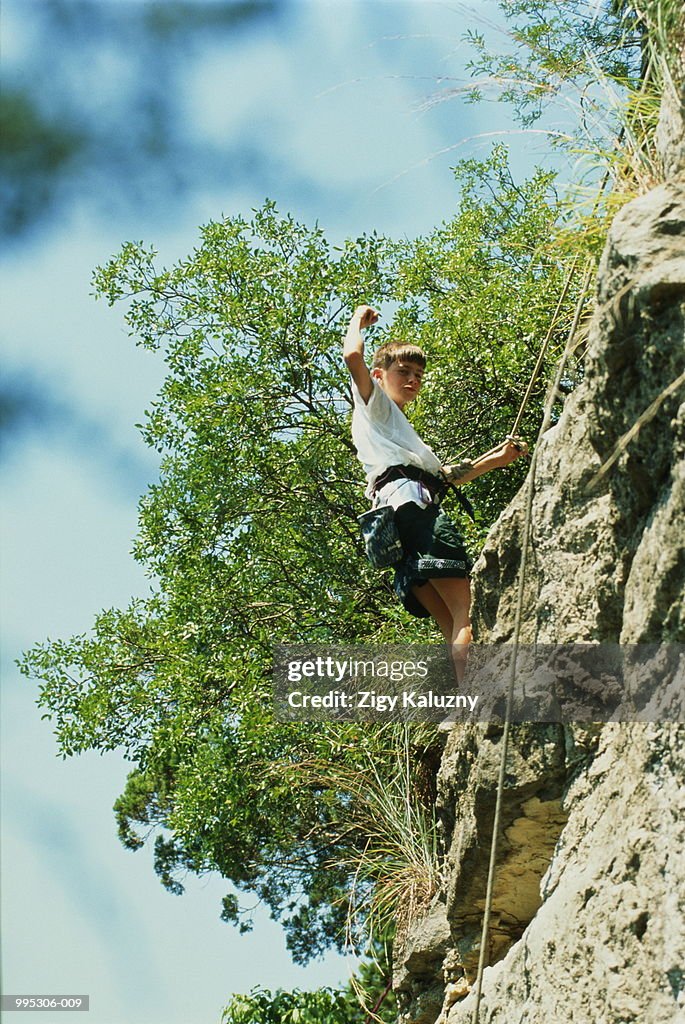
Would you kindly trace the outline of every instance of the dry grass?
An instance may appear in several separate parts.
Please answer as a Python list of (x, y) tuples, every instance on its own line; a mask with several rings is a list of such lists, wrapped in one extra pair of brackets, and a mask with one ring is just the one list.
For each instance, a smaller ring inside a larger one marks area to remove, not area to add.
[(392, 932), (400, 941), (412, 923), (426, 912), (442, 881), (442, 873), (434, 812), (431, 801), (426, 798), (421, 766), (416, 756), (417, 727), (395, 724), (387, 726), (383, 753), (373, 751), (355, 756), (353, 766), (345, 763), (301, 762), (290, 769), (298, 785), (316, 786), (333, 792), (345, 810), (338, 822), (326, 824), (328, 835), (333, 834), (340, 853), (335, 859), (335, 867), (345, 866), (349, 873), (350, 887), (340, 898), (348, 905), (347, 942), (353, 950), (370, 938), (380, 938)]

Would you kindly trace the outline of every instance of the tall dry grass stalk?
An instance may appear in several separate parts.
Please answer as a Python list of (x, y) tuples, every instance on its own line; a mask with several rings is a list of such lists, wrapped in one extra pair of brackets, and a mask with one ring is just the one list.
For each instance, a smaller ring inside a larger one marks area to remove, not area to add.
[[(656, 128), (664, 93), (678, 97), (685, 77), (685, 12), (681, 0), (624, 0), (618, 28), (607, 45), (587, 31), (587, 22), (601, 27), (603, 11), (600, 5), (588, 5), (584, 16), (586, 35), (582, 35), (569, 14), (565, 24), (569, 38), (575, 36), (575, 57), (566, 61), (559, 54), (567, 40), (559, 36), (555, 44), (545, 35), (527, 34), (515, 26), (506, 32), (508, 43), (503, 54), (493, 55), (477, 32), (468, 33), (480, 57), (469, 65), (479, 74), (471, 83), (447, 88), (431, 97), (424, 106), (461, 96), (471, 99), (496, 98), (511, 100), (524, 127), (520, 130), (538, 136), (545, 133), (552, 145), (570, 156), (572, 170), (561, 212), (571, 230), (589, 232), (588, 243), (606, 233), (606, 227), (622, 204), (663, 181), (663, 169), (656, 146)], [(562, 121), (546, 128), (532, 127), (540, 113), (530, 113), (537, 105), (558, 115)], [(530, 22), (550, 16), (541, 1), (537, 12), (531, 4)], [(606, 53), (616, 53), (618, 66), (632, 67), (632, 71), (613, 72)], [(559, 18), (564, 18), (564, 5), (559, 5)]]
[(601, 72), (591, 53), (587, 55), (588, 65), (595, 70), (605, 105), (601, 105), (596, 115), (609, 127), (616, 125), (615, 138), (610, 146), (596, 148), (593, 155), (597, 163), (607, 169), (612, 179), (611, 199), (605, 203), (608, 208), (649, 190), (663, 180), (663, 168), (656, 144), (656, 130), (664, 97), (677, 98), (684, 79), (685, 12), (679, 0), (630, 0), (626, 5), (626, 14), (631, 14), (642, 39), (642, 64), (640, 79), (634, 82), (613, 79)]
[(441, 883), (442, 871), (434, 808), (426, 797), (421, 765), (416, 753), (425, 742), (417, 726), (390, 723), (384, 730), (383, 748), (358, 754), (348, 763), (309, 761), (292, 766), (290, 770), (298, 784), (325, 789), (334, 794), (341, 812), (336, 820), (325, 825), (337, 848), (334, 864), (337, 870), (343, 865), (348, 871), (349, 889), (339, 897), (348, 906), (346, 943), (356, 951), (364, 944), (391, 934), (401, 939), (413, 921), (426, 912)]
[(685, 78), (685, 11), (680, 0), (627, 0), (624, 6), (625, 46), (640, 39), (641, 61), (640, 75), (632, 78), (612, 76), (603, 70), (596, 55), (587, 48), (584, 53), (585, 80), (582, 85), (574, 78), (574, 69), (559, 73), (563, 84), (548, 88), (552, 101), (575, 110), (575, 128), (559, 141), (575, 162), (572, 174), (561, 194), (559, 232), (553, 243), (561, 253), (577, 251), (578, 247), (598, 257), (604, 243), (609, 225), (622, 206), (632, 199), (650, 190), (664, 180), (664, 170), (657, 146), (657, 127), (665, 95), (675, 105), (680, 104)]

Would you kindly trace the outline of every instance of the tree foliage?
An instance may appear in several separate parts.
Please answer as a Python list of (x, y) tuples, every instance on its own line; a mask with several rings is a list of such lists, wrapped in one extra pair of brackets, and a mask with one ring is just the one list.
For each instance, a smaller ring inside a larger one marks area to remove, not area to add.
[[(524, 129), (542, 134), (572, 157), (574, 164), (569, 185), (569, 202), (579, 208), (585, 196), (590, 214), (585, 216), (585, 229), (603, 240), (608, 223), (622, 202), (654, 186), (662, 177), (661, 156), (655, 144), (655, 133), (663, 94), (670, 91), (675, 103), (685, 76), (685, 17), (680, 0), (569, 0), (561, 5), (553, 0), (500, 0), (499, 6), (507, 22), (508, 45), (494, 49), (480, 31), (466, 33), (475, 53), (467, 65), (475, 79), (466, 97), (474, 102), (491, 95), (512, 105), (515, 117)], [(607, 175), (611, 186), (602, 196), (598, 184)]]
[(374, 957), (361, 963), (357, 977), (338, 990), (323, 988), (313, 991), (271, 991), (258, 988), (245, 995), (235, 995), (224, 1010), (221, 1024), (322, 1024), (362, 1024), (369, 1019), (368, 1014), (374, 1010), (374, 1019), (382, 1024), (394, 1024), (397, 1018), (396, 1000), (392, 992), (386, 989), (391, 974), (388, 945), (377, 942)]
[(362, 1018), (358, 1005), (351, 1004), (343, 993), (327, 988), (321, 988), (314, 991), (297, 991), (289, 992), (278, 990), (274, 993), (268, 990), (257, 989), (246, 995), (235, 995), (224, 1011), (222, 1019), (223, 1024), (319, 1024), (324, 1021), (334, 1024), (357, 1024)]
[[(180, 893), (183, 872), (219, 871), (234, 886), (224, 900), (223, 917), (249, 927), (236, 892), (254, 892), (283, 923), (293, 955), (300, 961), (344, 940), (351, 869), (345, 847), (365, 840), (347, 826), (356, 798), (337, 783), (302, 779), (292, 767), (305, 762), (344, 764), (347, 770), (395, 771), (393, 744), (382, 728), (355, 724), (310, 726), (277, 721), (272, 705), (271, 661), (274, 642), (360, 642), (376, 639), (414, 641), (434, 637), (429, 622), (410, 620), (392, 600), (388, 576), (371, 572), (362, 557), (355, 517), (364, 510), (363, 481), (349, 436), (350, 390), (340, 359), (341, 333), (353, 307), (363, 299), (379, 306), (391, 322), (375, 332), (374, 345), (390, 335), (417, 339), (430, 356), (431, 378), (415, 420), (442, 457), (491, 446), (509, 430), (559, 290), (566, 254), (556, 248), (557, 210), (551, 177), (541, 172), (519, 185), (512, 180), (502, 149), (484, 163), (466, 162), (460, 168), (461, 200), (455, 216), (426, 238), (400, 243), (371, 234), (332, 248), (318, 228), (305, 228), (267, 202), (249, 223), (239, 216), (209, 223), (191, 255), (170, 268), (157, 268), (154, 249), (131, 242), (94, 276), (98, 293), (109, 302), (126, 301), (128, 326), (143, 346), (161, 352), (169, 370), (164, 384), (142, 427), (143, 437), (163, 455), (160, 479), (142, 499), (135, 554), (154, 580), (150, 597), (99, 615), (90, 634), (36, 646), (24, 659), (23, 670), (41, 680), (39, 703), (53, 723), (62, 754), (120, 748), (135, 765), (115, 810), (123, 843), (134, 850), (155, 835), (155, 869), (169, 890)], [(481, 518), (470, 539), (476, 543), (520, 482), (523, 469), (513, 468), (472, 485)], [(435, 737), (417, 745), (418, 770), (432, 759)], [(532, 436), (540, 414), (535, 399), (525, 416), (523, 430)], [(550, 363), (564, 334), (567, 308), (554, 333)]]

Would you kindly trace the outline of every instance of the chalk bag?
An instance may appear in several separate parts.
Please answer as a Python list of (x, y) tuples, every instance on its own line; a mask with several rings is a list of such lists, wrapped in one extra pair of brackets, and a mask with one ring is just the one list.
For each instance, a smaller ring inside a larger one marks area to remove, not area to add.
[(395, 521), (393, 508), (388, 505), (382, 505), (366, 512), (358, 518), (368, 560), (376, 568), (383, 568), (397, 564), (402, 560), (404, 553)]

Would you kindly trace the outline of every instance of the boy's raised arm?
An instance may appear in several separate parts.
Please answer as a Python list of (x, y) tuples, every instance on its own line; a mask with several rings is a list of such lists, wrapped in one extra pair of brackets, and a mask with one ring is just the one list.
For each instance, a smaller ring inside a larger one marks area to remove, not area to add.
[(356, 309), (350, 321), (344, 341), (343, 352), (343, 358), (364, 402), (368, 402), (373, 390), (373, 382), (364, 358), (364, 341), (361, 330), (374, 324), (378, 319), (378, 313), (371, 307), (367, 305), (360, 305)]

